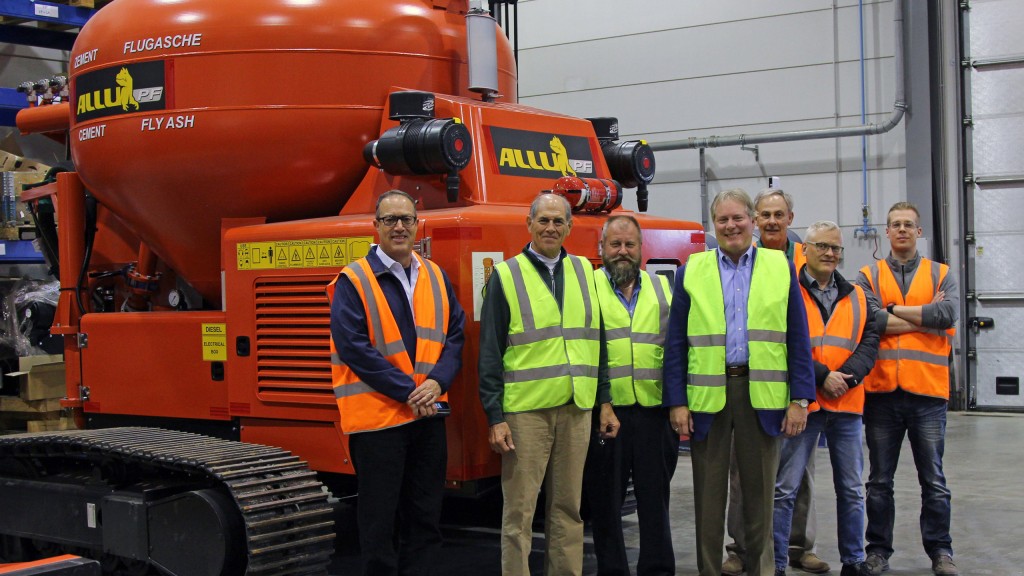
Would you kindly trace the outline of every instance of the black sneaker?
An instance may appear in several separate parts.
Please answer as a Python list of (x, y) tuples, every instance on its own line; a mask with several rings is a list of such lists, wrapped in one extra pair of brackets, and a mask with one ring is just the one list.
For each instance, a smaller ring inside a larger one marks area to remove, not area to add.
[(864, 563), (866, 576), (879, 576), (884, 572), (889, 571), (889, 564), (887, 559), (880, 554), (876, 553), (869, 553)]
[(859, 562), (852, 564), (843, 564), (840, 576), (870, 576), (870, 572), (865, 562)]
[(786, 571), (783, 567), (783, 569), (779, 569), (777, 568), (774, 573), (774, 576), (786, 576)]

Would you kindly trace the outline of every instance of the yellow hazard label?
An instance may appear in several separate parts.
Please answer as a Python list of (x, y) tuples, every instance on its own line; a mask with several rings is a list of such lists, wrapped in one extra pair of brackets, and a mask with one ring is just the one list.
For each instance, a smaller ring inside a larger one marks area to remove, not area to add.
[(203, 323), (201, 326), (203, 358), (204, 361), (227, 361), (227, 347), (226, 324), (222, 323)]
[(356, 237), (244, 243), (237, 244), (237, 270), (252, 270), (298, 268), (340, 268), (366, 255), (373, 241), (371, 236)]

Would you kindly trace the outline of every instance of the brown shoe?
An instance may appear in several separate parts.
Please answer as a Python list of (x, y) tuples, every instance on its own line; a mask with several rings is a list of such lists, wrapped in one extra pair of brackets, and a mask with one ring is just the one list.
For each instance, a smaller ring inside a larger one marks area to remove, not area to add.
[(946, 554), (940, 554), (933, 559), (932, 568), (933, 573), (938, 576), (958, 576), (959, 572), (950, 555)]
[(791, 560), (790, 564), (791, 566), (813, 574), (822, 574), (830, 571), (830, 565), (822, 560), (813, 552), (805, 552), (797, 559)]
[(744, 572), (744, 567), (743, 560), (735, 552), (729, 552), (728, 556), (722, 565), (722, 576), (741, 576)]

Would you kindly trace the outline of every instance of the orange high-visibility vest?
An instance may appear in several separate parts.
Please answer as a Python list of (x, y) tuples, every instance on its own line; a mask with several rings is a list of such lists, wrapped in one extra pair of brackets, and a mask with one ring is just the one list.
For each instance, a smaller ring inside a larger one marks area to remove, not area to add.
[(806, 263), (806, 256), (803, 250), (803, 244), (799, 242), (793, 242), (793, 262), (795, 270), (799, 272)]
[[(852, 355), (861, 340), (866, 322), (875, 320), (867, 318), (867, 306), (865, 294), (859, 286), (854, 286), (854, 291), (836, 302), (827, 324), (823, 320), (816, 300), (801, 283), (801, 291), (807, 312), (809, 332), (814, 360), (826, 366), (832, 371), (839, 370)], [(825, 397), (819, 386), (816, 403), (819, 408), (827, 411), (862, 414), (864, 403), (864, 384), (849, 389), (847, 393), (836, 399)]]
[[(891, 392), (898, 387), (910, 393), (949, 400), (949, 369), (948, 358), (955, 329), (942, 330), (923, 328), (919, 331), (902, 334), (881, 335), (878, 358), (874, 368), (865, 379), (864, 384), (868, 393)], [(922, 258), (905, 298), (887, 262), (882, 260), (861, 269), (884, 306), (892, 302), (898, 305), (917, 306), (929, 304), (948, 272), (948, 266)]]
[[(417, 387), (424, 382), (440, 357), (446, 338), (449, 316), (449, 302), (441, 270), (436, 264), (413, 253), (420, 264), (417, 280), (413, 293), (413, 311), (417, 336), (415, 365), (411, 360), (394, 316), (366, 257), (347, 266), (327, 287), (328, 298), (333, 300), (335, 284), (342, 274), (347, 276), (361, 298), (368, 322), (367, 326), (371, 343), (386, 360), (409, 376)], [(341, 429), (346, 434), (389, 428), (409, 423), (415, 419), (412, 408), (376, 391), (351, 370), (340, 358), (332, 335), (330, 344), (333, 386), (336, 400), (341, 414)], [(448, 401), (445, 392), (437, 401)]]

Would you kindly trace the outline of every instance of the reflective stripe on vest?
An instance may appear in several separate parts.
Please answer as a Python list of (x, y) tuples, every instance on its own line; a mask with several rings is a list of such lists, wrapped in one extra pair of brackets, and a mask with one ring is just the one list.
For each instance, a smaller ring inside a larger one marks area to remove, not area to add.
[[(422, 258), (414, 253), (421, 267), (413, 293), (413, 313), (417, 337), (415, 365), (409, 356), (395, 318), (367, 259), (363, 258), (347, 266), (327, 287), (328, 298), (333, 301), (335, 284), (342, 274), (347, 276), (363, 302), (371, 344), (386, 360), (411, 378), (416, 386), (422, 384), (436, 364), (444, 347), (448, 328), (449, 304), (440, 268), (431, 261)], [(332, 377), (335, 396), (341, 415), (341, 428), (347, 434), (389, 428), (409, 423), (415, 419), (410, 407), (375, 391), (370, 385), (362, 381), (340, 357), (332, 335), (331, 342)], [(447, 394), (442, 394), (438, 401), (447, 401)]]
[(526, 254), (520, 254), (495, 266), (509, 307), (510, 319), (507, 347), (503, 358), (504, 378), (503, 410), (510, 413), (536, 410), (563, 405), (571, 399), (582, 409), (592, 409), (596, 396), (600, 330), (600, 310), (595, 305), (594, 270), (587, 260), (574, 256), (568, 256), (562, 260), (563, 300), (561, 311), (552, 293)]
[[(785, 409), (789, 402), (786, 326), (790, 282), (789, 263), (781, 251), (757, 248), (750, 284), (747, 321), (751, 404), (757, 410)], [(721, 411), (725, 404), (726, 323), (721, 279), (718, 266), (718, 250), (692, 254), (686, 264), (684, 287), (691, 300), (688, 321), (688, 378), (687, 393), (691, 411), (714, 413)]]
[(612, 284), (600, 270), (596, 275), (597, 295), (600, 302), (607, 346), (609, 377), (613, 404), (617, 406), (630, 406), (636, 404), (648, 407), (662, 405), (662, 371), (664, 356), (664, 343), (667, 330), (671, 293), (666, 277), (659, 275), (652, 275), (642, 269), (636, 306), (632, 317), (615, 292)]
[[(866, 316), (867, 309), (866, 298), (862, 289), (858, 286), (854, 286), (854, 291), (846, 296), (837, 300), (827, 323), (824, 323), (816, 300), (802, 284), (801, 291), (807, 313), (813, 359), (828, 367), (830, 371), (838, 371), (852, 355), (861, 341), (865, 325), (868, 320)], [(859, 385), (852, 388), (840, 398), (829, 398), (822, 394), (820, 386), (817, 391), (817, 403), (820, 408), (829, 411), (862, 414), (864, 402), (864, 385)]]
[[(894, 391), (898, 387), (910, 393), (946, 399), (949, 399), (949, 369), (948, 358), (955, 329), (951, 328), (944, 331), (929, 329), (901, 334), (881, 334), (878, 358), (873, 369), (865, 379), (864, 384), (868, 393), (881, 393)], [(948, 266), (921, 258), (905, 298), (891, 269), (886, 261), (881, 260), (863, 268), (861, 272), (867, 277), (883, 306), (893, 302), (897, 305), (920, 306), (930, 304), (948, 271)]]

